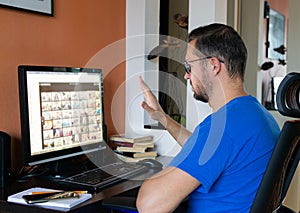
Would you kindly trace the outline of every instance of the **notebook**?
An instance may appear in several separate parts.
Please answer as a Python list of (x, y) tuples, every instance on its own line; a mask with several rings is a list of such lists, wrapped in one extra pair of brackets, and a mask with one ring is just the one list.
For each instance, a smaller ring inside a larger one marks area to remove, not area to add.
[(21, 197), (24, 195), (29, 195), (33, 193), (31, 192), (44, 192), (57, 191), (53, 189), (44, 188), (40, 187), (34, 187), (18, 193), (8, 196), (8, 197), (7, 201), (10, 202), (22, 204), (27, 205), (38, 206), (44, 208), (58, 210), (63, 210), (65, 211), (70, 209), (92, 198), (92, 195), (89, 193), (83, 194), (79, 194), (79, 198), (70, 198), (53, 200), (46, 202), (41, 203), (29, 204)]

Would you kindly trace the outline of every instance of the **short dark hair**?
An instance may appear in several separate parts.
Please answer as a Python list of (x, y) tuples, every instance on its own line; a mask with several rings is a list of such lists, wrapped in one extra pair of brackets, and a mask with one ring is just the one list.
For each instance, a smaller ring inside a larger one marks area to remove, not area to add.
[(229, 74), (231, 78), (239, 77), (244, 80), (245, 69), (247, 60), (247, 50), (245, 45), (242, 39), (238, 33), (231, 27), (223, 24), (217, 23), (199, 27), (190, 32), (188, 39), (189, 42), (196, 39), (196, 48), (199, 52), (205, 56), (214, 56), (223, 61), (228, 70)]

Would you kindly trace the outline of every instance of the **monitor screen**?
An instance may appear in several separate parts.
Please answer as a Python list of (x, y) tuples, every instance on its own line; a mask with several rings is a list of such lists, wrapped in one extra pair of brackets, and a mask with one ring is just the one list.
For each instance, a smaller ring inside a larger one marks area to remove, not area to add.
[(41, 66), (25, 66), (23, 65), (18, 67), (20, 107), (23, 161), (25, 165), (33, 165), (45, 163), (71, 157), (103, 149), (105, 148), (104, 133), (103, 96), (103, 81), (101, 69), (74, 68)]

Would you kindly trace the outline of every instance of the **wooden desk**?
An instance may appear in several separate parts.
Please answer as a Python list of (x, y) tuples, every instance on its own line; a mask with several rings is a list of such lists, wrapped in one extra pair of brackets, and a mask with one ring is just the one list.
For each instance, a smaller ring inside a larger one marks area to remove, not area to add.
[[(78, 213), (85, 212), (83, 213), (104, 212), (113, 212), (105, 208), (101, 206), (101, 201), (106, 198), (116, 195), (136, 196), (140, 185), (141, 185), (144, 179), (152, 175), (158, 171), (151, 169), (148, 172), (135, 178), (131, 180), (127, 180), (107, 188), (97, 193), (94, 193), (92, 199), (89, 200), (73, 208), (66, 212), (74, 213)], [(0, 213), (32, 213), (65, 212), (61, 211), (47, 209), (35, 206), (31, 206), (18, 204), (9, 202), (6, 201), (8, 196), (15, 193), (34, 187), (44, 187), (54, 189), (65, 189), (60, 185), (51, 181), (47, 181), (42, 179), (32, 178), (25, 182), (19, 183), (21, 182), (12, 181), (5, 189), (1, 189), (0, 198)], [(114, 211), (115, 212), (119, 211)]]

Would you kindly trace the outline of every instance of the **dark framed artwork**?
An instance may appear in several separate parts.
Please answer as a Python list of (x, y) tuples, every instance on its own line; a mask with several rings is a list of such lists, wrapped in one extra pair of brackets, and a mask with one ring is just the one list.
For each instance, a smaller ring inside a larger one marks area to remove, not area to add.
[(285, 46), (285, 16), (282, 14), (276, 11), (277, 10), (270, 9), (269, 20), (269, 32), (268, 36), (269, 40), (268, 57), (268, 58), (273, 59), (284, 59), (284, 54), (281, 54), (279, 50), (279, 52), (274, 50), (280, 48), (281, 46)]
[(10, 0), (0, 0), (0, 6), (9, 8), (21, 10), (28, 11), (32, 12), (46, 15), (53, 16), (53, 0)]

